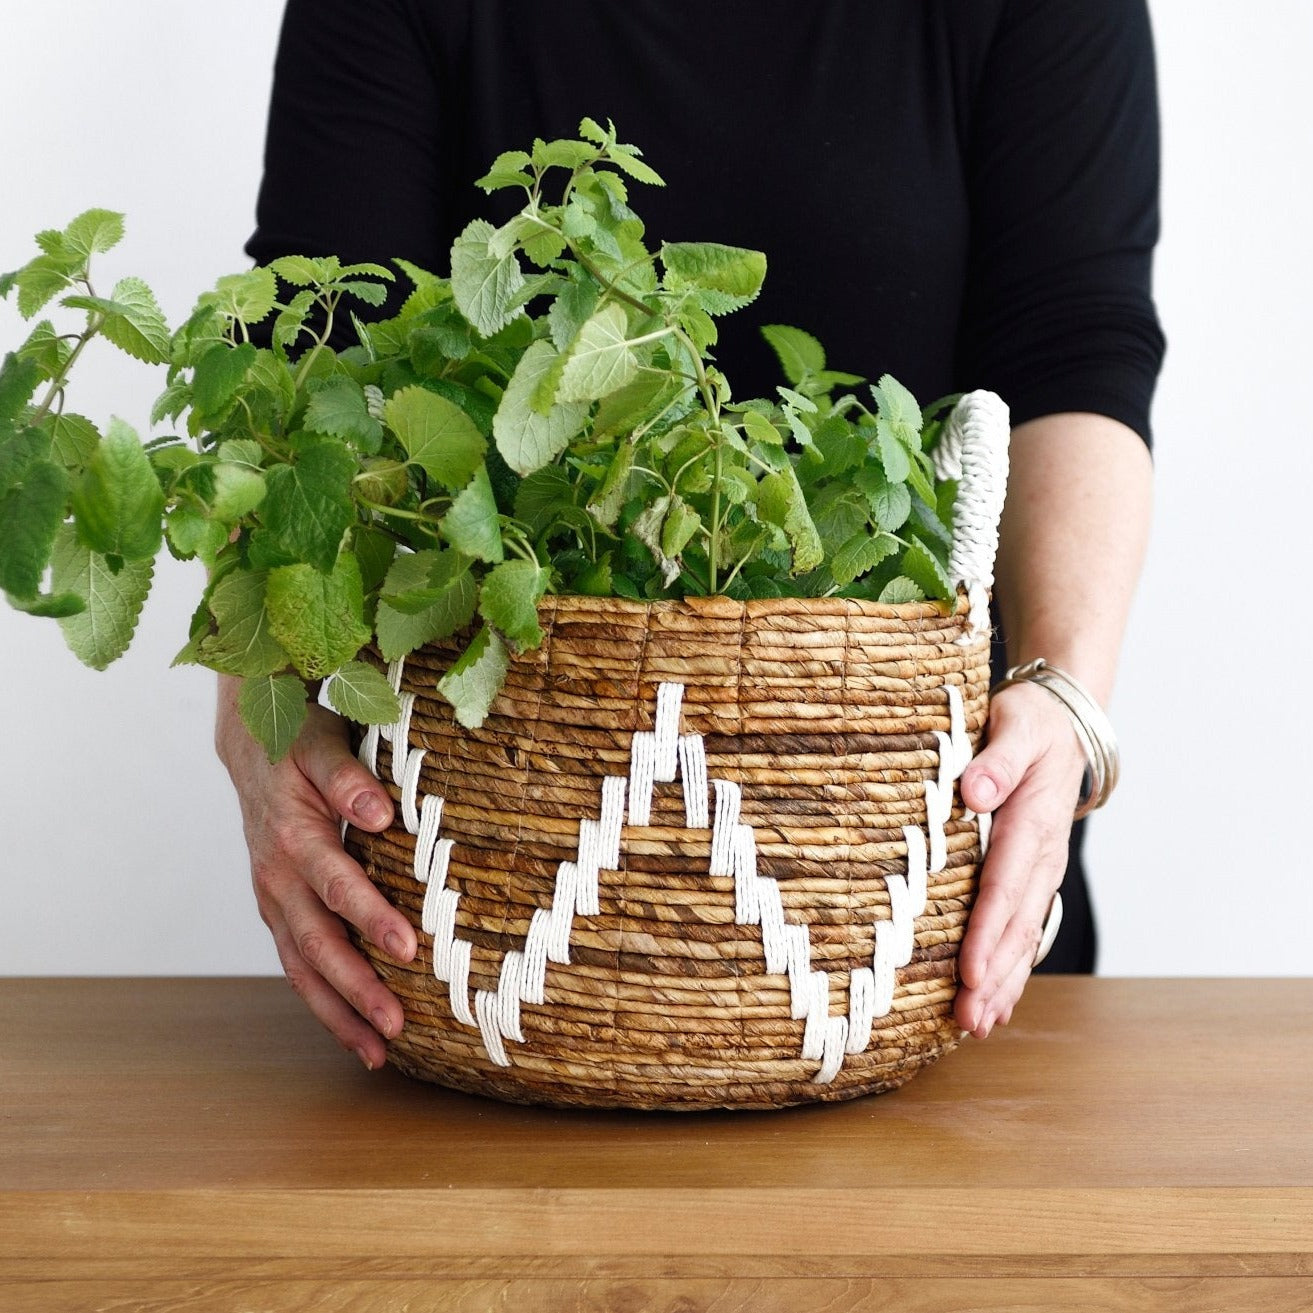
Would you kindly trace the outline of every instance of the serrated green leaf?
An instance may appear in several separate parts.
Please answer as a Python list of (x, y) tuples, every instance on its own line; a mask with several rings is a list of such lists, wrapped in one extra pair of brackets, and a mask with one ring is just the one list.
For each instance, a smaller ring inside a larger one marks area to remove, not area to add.
[(244, 324), (258, 324), (271, 313), (277, 300), (277, 285), (273, 268), (257, 267), (243, 272), (223, 276), (217, 280), (213, 295), (218, 308)]
[(878, 600), (882, 603), (891, 604), (902, 604), (925, 600), (925, 594), (915, 582), (905, 576), (899, 575), (888, 581), (880, 592)]
[(21, 269), (14, 272), (12, 278), (18, 290), (17, 307), (23, 319), (30, 319), (56, 295), (69, 286), (71, 282), (66, 264), (45, 255), (31, 261)]
[(268, 267), (280, 278), (295, 287), (312, 288), (331, 282), (340, 272), (340, 262), (334, 258), (325, 259), (291, 255), (273, 260)]
[(52, 458), (69, 470), (87, 465), (102, 439), (98, 429), (91, 421), (80, 415), (69, 412), (57, 415), (48, 415), (42, 422), (42, 427), (50, 434)]
[(388, 427), (394, 432), (408, 456), (443, 487), (453, 492), (466, 487), (477, 469), (481, 467), (488, 445), (473, 421), (458, 405), (422, 386), (412, 386), (397, 392), (386, 403), (384, 413)]
[(42, 378), (42, 371), (34, 360), (21, 358), (12, 352), (8, 352), (0, 366), (0, 423), (14, 421), (30, 400)]
[(629, 477), (635, 462), (635, 446), (630, 442), (626, 441), (619, 444), (601, 482), (589, 500), (586, 508), (590, 515), (604, 528), (614, 529), (628, 495)]
[(757, 504), (759, 514), (762, 519), (783, 529), (788, 539), (792, 554), (791, 574), (796, 576), (811, 571), (820, 565), (824, 558), (823, 546), (795, 473), (791, 467), (766, 475), (758, 484)]
[(601, 146), (607, 145), (611, 139), (595, 120), (590, 117), (586, 116), (579, 121), (578, 136)]
[(47, 319), (36, 324), (25, 341), (16, 352), (21, 360), (32, 361), (46, 378), (53, 378), (65, 368), (75, 348), (73, 342), (57, 334), (53, 322)]
[(533, 144), (531, 162), (540, 169), (551, 167), (559, 167), (572, 170), (594, 158), (597, 152), (595, 148), (585, 143), (569, 139), (558, 139), (547, 142), (537, 138)]
[(91, 209), (82, 213), (71, 221), (62, 235), (65, 248), (86, 260), (91, 254), (109, 251), (121, 241), (124, 235), (124, 215), (103, 209)]
[(899, 439), (891, 423), (882, 417), (877, 420), (877, 438), (879, 455), (887, 478), (893, 484), (905, 483), (911, 471), (911, 461), (906, 448)]
[(296, 293), (276, 317), (272, 331), (272, 340), (276, 345), (284, 347), (293, 344), (306, 328), (306, 321), (314, 306), (317, 298), (314, 290), (307, 288)]
[(494, 161), (488, 172), (476, 181), (475, 185), (488, 192), (509, 186), (524, 186), (527, 190), (532, 184), (532, 177), (523, 171), (531, 162), (530, 156), (522, 151), (508, 151), (500, 154)]
[(80, 539), (91, 551), (136, 560), (153, 558), (161, 544), (165, 498), (148, 457), (135, 433), (122, 421), (114, 419), (72, 490), (72, 510)]
[(169, 512), (165, 531), (172, 550), (181, 559), (198, 557), (208, 565), (213, 564), (215, 558), (228, 541), (229, 529), (221, 522), (212, 520), (199, 508), (189, 505), (180, 505)]
[(104, 669), (128, 648), (153, 578), (153, 560), (126, 561), (118, 571), (111, 570), (104, 557), (87, 549), (78, 539), (71, 525), (65, 524), (58, 530), (51, 561), (51, 592), (56, 594), (69, 593), (81, 599), (84, 610), (59, 621), (68, 647), (85, 664), (95, 669)]
[[(436, 557), (419, 586), (379, 601), (376, 626), (380, 650), (387, 661), (396, 660), (432, 640), (448, 636), (466, 627), (476, 612), (477, 588), (467, 560), (456, 551), (427, 554)], [(395, 577), (391, 570), (384, 588), (385, 595), (394, 585), (401, 587), (417, 582), (407, 576)], [(421, 608), (411, 611), (408, 605), (418, 597), (430, 599)], [(392, 605), (392, 601), (408, 604), (406, 608)], [(408, 558), (401, 556), (393, 568)]]
[(230, 526), (260, 505), (268, 493), (264, 474), (245, 465), (220, 462), (213, 467), (214, 489), (211, 506), (214, 517)]
[(501, 637), (517, 649), (536, 648), (542, 642), (542, 634), (537, 622), (537, 604), (546, 592), (550, 579), (549, 572), (528, 561), (514, 560), (499, 564), (485, 576), (479, 594), (478, 611)]
[(466, 227), (453, 245), (451, 255), (451, 285), (458, 308), (483, 338), (492, 336), (523, 310), (511, 308), (511, 303), (523, 285), (523, 274), (513, 254), (499, 258), (490, 253), (489, 244), (496, 230), (485, 220), (474, 220)]
[(911, 508), (911, 495), (906, 485), (902, 483), (891, 484), (879, 470), (865, 469), (858, 472), (854, 482), (866, 496), (873, 518), (882, 529), (894, 533), (907, 521)]
[(380, 449), (383, 431), (381, 424), (369, 412), (362, 387), (351, 379), (337, 377), (318, 381), (310, 389), (310, 397), (303, 423), (310, 431), (344, 439), (366, 453), (375, 453)]
[(891, 375), (885, 374), (872, 389), (879, 415), (891, 425), (899, 438), (908, 445), (919, 448), (919, 437), (922, 425), (922, 412), (912, 394)]
[(689, 286), (720, 293), (727, 298), (726, 308), (742, 307), (755, 299), (761, 288), (766, 272), (766, 256), (759, 251), (713, 243), (662, 243), (661, 259), (666, 271), (665, 285), (673, 290)]
[(747, 436), (750, 440), (773, 446), (781, 446), (785, 439), (766, 416), (755, 410), (748, 410), (743, 413), (741, 420)]
[(221, 673), (249, 677), (272, 674), (285, 669), (290, 664), (288, 655), (271, 633), (266, 608), (267, 572), (232, 569), (215, 583), (209, 594), (208, 605), (218, 631), (202, 638), (198, 647), (198, 658), (202, 664)]
[(637, 156), (641, 153), (635, 148), (630, 146), (614, 145), (609, 153), (609, 161), (630, 177), (642, 183), (657, 186), (665, 186), (664, 179), (654, 170)]
[(334, 567), (345, 531), (356, 517), (350, 489), (357, 466), (356, 458), (339, 441), (326, 438), (301, 450), (292, 465), (276, 465), (265, 472), (267, 492), (259, 518), (275, 546), (325, 573)]
[(830, 563), (830, 571), (836, 583), (846, 585), (868, 572), (899, 549), (899, 542), (890, 534), (871, 535), (864, 532), (851, 538), (835, 553)]
[(328, 684), (328, 697), (333, 708), (344, 717), (361, 724), (393, 724), (399, 719), (401, 712), (399, 700), (385, 676), (373, 666), (359, 660), (347, 663), (334, 672)]
[(171, 357), (172, 335), (150, 288), (141, 279), (125, 278), (116, 283), (109, 300), (116, 307), (115, 312), (108, 315), (101, 327), (101, 334), (130, 356), (147, 363), (156, 364), (168, 363)]
[(306, 679), (322, 678), (351, 660), (371, 635), (363, 620), (363, 589), (359, 566), (353, 554), (343, 551), (329, 574), (304, 564), (276, 568), (269, 572), (265, 604), (270, 632), (287, 653), (296, 669)]
[(573, 506), (574, 485), (567, 471), (556, 465), (550, 465), (534, 472), (519, 482), (515, 493), (514, 510), (515, 518), (527, 527), (531, 537), (536, 537), (557, 519), (560, 508)]
[(438, 527), (449, 543), (464, 555), (493, 564), (501, 562), (504, 556), (498, 510), (486, 467), (481, 464), (466, 488), (459, 493)]
[(275, 763), (286, 755), (300, 731), (308, 713), (307, 691), (302, 681), (293, 675), (274, 675), (243, 680), (238, 691), (237, 702), (239, 713), (246, 728), (264, 749), (270, 762)]
[(150, 415), (150, 423), (152, 427), (159, 424), (165, 419), (175, 420), (191, 402), (192, 390), (190, 383), (183, 379), (175, 379), (155, 400)]
[(21, 599), (35, 598), (66, 512), (69, 483), (66, 471), (44, 458), (27, 461), (21, 472), (12, 473), (13, 483), (0, 499), (0, 589)]
[(438, 683), (438, 692), (453, 706), (457, 721), (466, 728), (474, 729), (481, 726), (504, 682), (509, 663), (509, 654), (504, 644), (485, 624), (479, 630), (467, 648)]
[(0, 493), (4, 493), (18, 484), (36, 463), (49, 461), (52, 454), (52, 444), (48, 433), (39, 428), (28, 427), (15, 432), (4, 433), (0, 428), (0, 479)]
[(534, 393), (542, 379), (555, 365), (558, 356), (549, 342), (536, 341), (524, 352), (506, 389), (493, 420), (493, 432), (497, 447), (511, 469), (523, 476), (546, 465), (564, 450), (572, 437), (580, 431), (587, 418), (588, 406), (585, 402), (556, 403), (545, 416), (537, 413), (532, 404)]
[(760, 331), (777, 355), (784, 373), (790, 384), (796, 387), (809, 375), (818, 374), (825, 369), (826, 358), (824, 348), (816, 338), (800, 329), (786, 325), (765, 325)]
[(624, 386), (638, 371), (638, 361), (627, 339), (627, 318), (623, 307), (613, 300), (594, 313), (581, 328), (571, 348), (562, 373), (557, 395), (560, 403), (586, 402), (602, 398)]
[(926, 597), (945, 599), (952, 597), (954, 590), (945, 570), (927, 546), (914, 538), (904, 552), (901, 562), (902, 573), (915, 583)]
[[(651, 423), (655, 432), (675, 422), (688, 408), (687, 400), (692, 394), (691, 385), (661, 372), (643, 372), (636, 376), (629, 384), (604, 398), (598, 404), (591, 431), (594, 440), (620, 433), (628, 435)], [(661, 419), (660, 428), (655, 424), (659, 415)]]
[(194, 425), (202, 427), (220, 422), (230, 409), (256, 359), (258, 349), (249, 342), (233, 347), (223, 342), (209, 347), (197, 361), (192, 379), (191, 398)]
[(585, 276), (572, 276), (561, 289), (555, 298), (548, 312), (548, 325), (552, 342), (558, 351), (565, 351), (579, 334), (580, 330), (595, 310), (600, 292), (598, 285), (592, 278)]

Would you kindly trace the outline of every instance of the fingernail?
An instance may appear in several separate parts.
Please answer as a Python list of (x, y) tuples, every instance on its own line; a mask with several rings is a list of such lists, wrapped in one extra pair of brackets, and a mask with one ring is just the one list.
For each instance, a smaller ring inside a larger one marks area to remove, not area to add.
[(357, 818), (369, 825), (381, 825), (385, 822), (387, 815), (387, 809), (384, 803), (374, 794), (367, 792), (356, 798), (352, 806), (352, 811)]
[(408, 960), (408, 954), (405, 944), (400, 935), (395, 932), (390, 932), (385, 936), (384, 945), (385, 951), (395, 960), (400, 962)]
[(993, 780), (988, 775), (981, 775), (975, 782), (975, 792), (980, 803), (986, 805), (993, 802), (998, 794), (998, 790)]
[(356, 1055), (366, 1069), (370, 1071), (374, 1070), (374, 1065), (372, 1059), (364, 1048), (355, 1050)]
[(392, 1023), (386, 1012), (382, 1008), (372, 1011), (370, 1019), (375, 1028), (385, 1037), (391, 1037)]

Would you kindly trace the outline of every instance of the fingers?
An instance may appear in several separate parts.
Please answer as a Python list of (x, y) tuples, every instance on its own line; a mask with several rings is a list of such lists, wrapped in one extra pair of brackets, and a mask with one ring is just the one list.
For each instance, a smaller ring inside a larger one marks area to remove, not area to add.
[(1068, 838), (1084, 761), (1065, 712), (1044, 690), (1020, 688), (1018, 698), (1000, 694), (991, 710), (990, 741), (963, 776), (962, 792), (968, 807), (994, 812), (991, 844), (976, 900), (958, 958), (962, 984), (955, 1007), (957, 1021), (981, 1039), (1010, 1015), (1027, 981), (1052, 898), (1065, 873)]
[(321, 707), (311, 707), (305, 729), (298, 737), (291, 754), (297, 765), (337, 815), (366, 830), (381, 831), (392, 823), (394, 808), (388, 793), (350, 750), (345, 720)]

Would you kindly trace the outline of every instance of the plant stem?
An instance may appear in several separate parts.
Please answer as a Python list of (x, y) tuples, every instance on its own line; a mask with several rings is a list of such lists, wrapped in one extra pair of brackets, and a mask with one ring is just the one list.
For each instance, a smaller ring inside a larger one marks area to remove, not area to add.
[(58, 373), (51, 381), (48, 389), (37, 409), (27, 422), (34, 426), (47, 415), (57, 396), (61, 395), (70, 371), (88, 342), (97, 334), (107, 318), (103, 313), (95, 312), (90, 318), (86, 332), (79, 337), (76, 345)]
[(712, 520), (708, 550), (709, 592), (713, 595), (717, 593), (718, 553), (720, 528), (721, 486), (723, 475), (722, 447), (717, 443), (715, 447), (715, 464), (712, 493)]

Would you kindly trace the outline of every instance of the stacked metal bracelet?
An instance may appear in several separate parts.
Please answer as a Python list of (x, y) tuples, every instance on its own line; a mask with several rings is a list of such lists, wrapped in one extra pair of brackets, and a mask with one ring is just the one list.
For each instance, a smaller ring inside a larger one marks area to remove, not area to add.
[(994, 688), (993, 693), (1013, 684), (1024, 682), (1039, 684), (1060, 701), (1070, 713), (1075, 731), (1088, 763), (1087, 779), (1088, 787), (1075, 811), (1075, 818), (1080, 819), (1105, 804), (1114, 791), (1120, 775), (1120, 754), (1114, 731), (1105, 713), (1088, 691), (1071, 675), (1041, 658), (1012, 667)]

